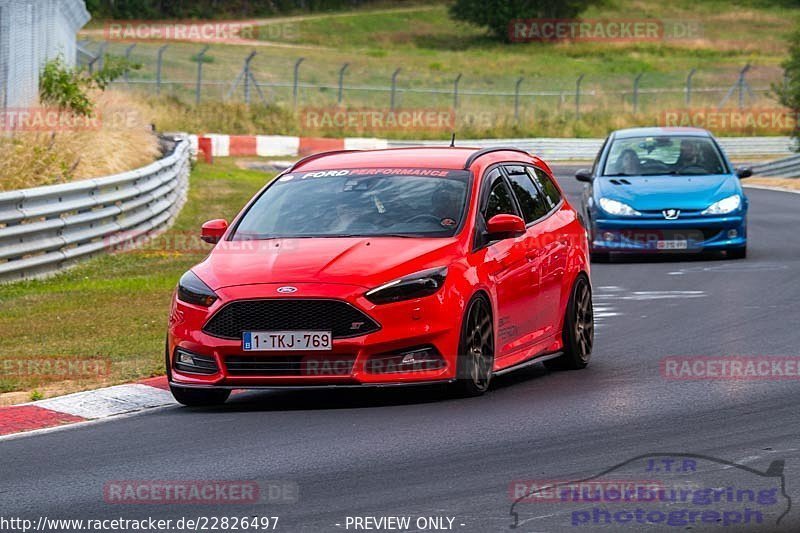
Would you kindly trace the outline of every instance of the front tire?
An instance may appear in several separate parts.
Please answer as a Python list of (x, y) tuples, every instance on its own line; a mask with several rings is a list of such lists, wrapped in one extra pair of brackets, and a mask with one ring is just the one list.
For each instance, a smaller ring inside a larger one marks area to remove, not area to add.
[(457, 379), (456, 388), (459, 395), (469, 397), (482, 395), (488, 389), (492, 377), (494, 361), (494, 340), (493, 323), (490, 305), (487, 299), (483, 296), (477, 296), (470, 303), (462, 325), (462, 329), (457, 360)]
[(176, 401), (186, 406), (192, 407), (222, 405), (227, 399), (232, 391), (223, 389), (197, 389), (180, 387), (170, 384), (170, 390)]
[(554, 370), (570, 370), (586, 368), (591, 357), (594, 335), (593, 309), (590, 283), (585, 275), (581, 274), (575, 281), (567, 307), (562, 334), (562, 338), (564, 346), (562, 356), (544, 362), (546, 368)]

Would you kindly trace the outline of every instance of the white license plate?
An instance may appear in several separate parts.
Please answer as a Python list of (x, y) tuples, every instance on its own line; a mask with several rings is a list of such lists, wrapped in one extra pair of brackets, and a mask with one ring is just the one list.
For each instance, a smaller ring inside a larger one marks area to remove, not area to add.
[(256, 331), (256, 332), (243, 332), (243, 351), (328, 351), (332, 349), (332, 332), (328, 331)]
[(657, 249), (662, 250), (684, 250), (688, 248), (688, 240), (658, 240), (657, 243)]

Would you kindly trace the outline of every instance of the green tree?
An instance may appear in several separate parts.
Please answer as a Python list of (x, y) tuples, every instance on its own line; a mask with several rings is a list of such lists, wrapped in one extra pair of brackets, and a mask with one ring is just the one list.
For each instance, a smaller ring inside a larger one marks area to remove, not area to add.
[[(781, 65), (784, 70), (784, 82), (781, 84), (773, 84), (773, 90), (776, 94), (780, 103), (791, 110), (793, 117), (797, 118), (800, 114), (800, 29), (797, 29), (790, 38), (788, 58)], [(800, 126), (796, 122), (793, 134), (796, 139), (800, 140)]]
[(530, 19), (535, 18), (548, 19), (575, 18), (591, 5), (601, 4), (602, 0), (456, 0), (450, 9), (450, 16), (454, 19), (471, 23), (481, 27), (486, 27), (491, 35), (500, 40), (509, 41), (509, 24), (516, 19)]

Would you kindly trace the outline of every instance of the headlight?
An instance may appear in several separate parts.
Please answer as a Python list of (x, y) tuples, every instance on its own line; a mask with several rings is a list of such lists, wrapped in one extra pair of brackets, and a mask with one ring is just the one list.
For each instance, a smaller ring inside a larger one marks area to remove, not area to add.
[(423, 271), (391, 281), (385, 284), (370, 290), (364, 296), (374, 304), (382, 304), (434, 295), (443, 286), (447, 273), (447, 267), (441, 267)]
[(703, 215), (716, 215), (727, 214), (737, 210), (741, 205), (741, 199), (740, 195), (736, 194), (718, 201), (714, 203), (702, 212)]
[(598, 202), (601, 208), (609, 214), (623, 216), (641, 216), (641, 213), (630, 206), (624, 203), (608, 198), (600, 198)]
[(216, 294), (198, 277), (192, 272), (188, 270), (181, 278), (178, 284), (177, 293), (178, 299), (186, 303), (207, 307), (213, 304), (218, 298)]

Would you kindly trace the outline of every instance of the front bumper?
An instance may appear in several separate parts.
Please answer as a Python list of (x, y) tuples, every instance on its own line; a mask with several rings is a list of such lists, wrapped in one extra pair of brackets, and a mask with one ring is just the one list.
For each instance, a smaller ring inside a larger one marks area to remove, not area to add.
[[(601, 218), (593, 221), (591, 247), (593, 252), (633, 252), (637, 253), (670, 252), (698, 252), (746, 247), (747, 239), (745, 214), (718, 216), (692, 216), (675, 220), (667, 220), (663, 218)], [(685, 247), (678, 248), (675, 244), (685, 242)]]
[[(458, 346), (460, 313), (448, 306), (446, 288), (430, 297), (382, 305), (374, 305), (363, 297), (364, 287), (327, 284), (294, 284), (305, 299), (323, 298), (344, 301), (360, 310), (380, 325), (380, 329), (364, 335), (346, 338), (334, 338), (332, 350), (323, 352), (244, 352), (241, 339), (226, 339), (210, 335), (203, 331), (203, 325), (226, 303), (237, 300), (285, 298), (291, 300), (293, 296), (276, 296), (276, 284), (253, 285), (216, 290), (221, 299), (206, 310), (174, 299), (168, 335), (167, 352), (171, 384), (182, 387), (249, 388), (312, 388), (378, 386), (446, 382), (455, 379)], [(406, 352), (421, 347), (432, 347), (444, 360), (436, 365), (397, 366), (376, 365), (376, 356)], [(206, 374), (188, 372), (175, 367), (175, 358), (177, 350), (213, 359), (217, 370)], [(241, 372), (251, 364), (256, 365), (253, 370)], [(291, 372), (284, 371), (287, 366), (293, 368)]]

